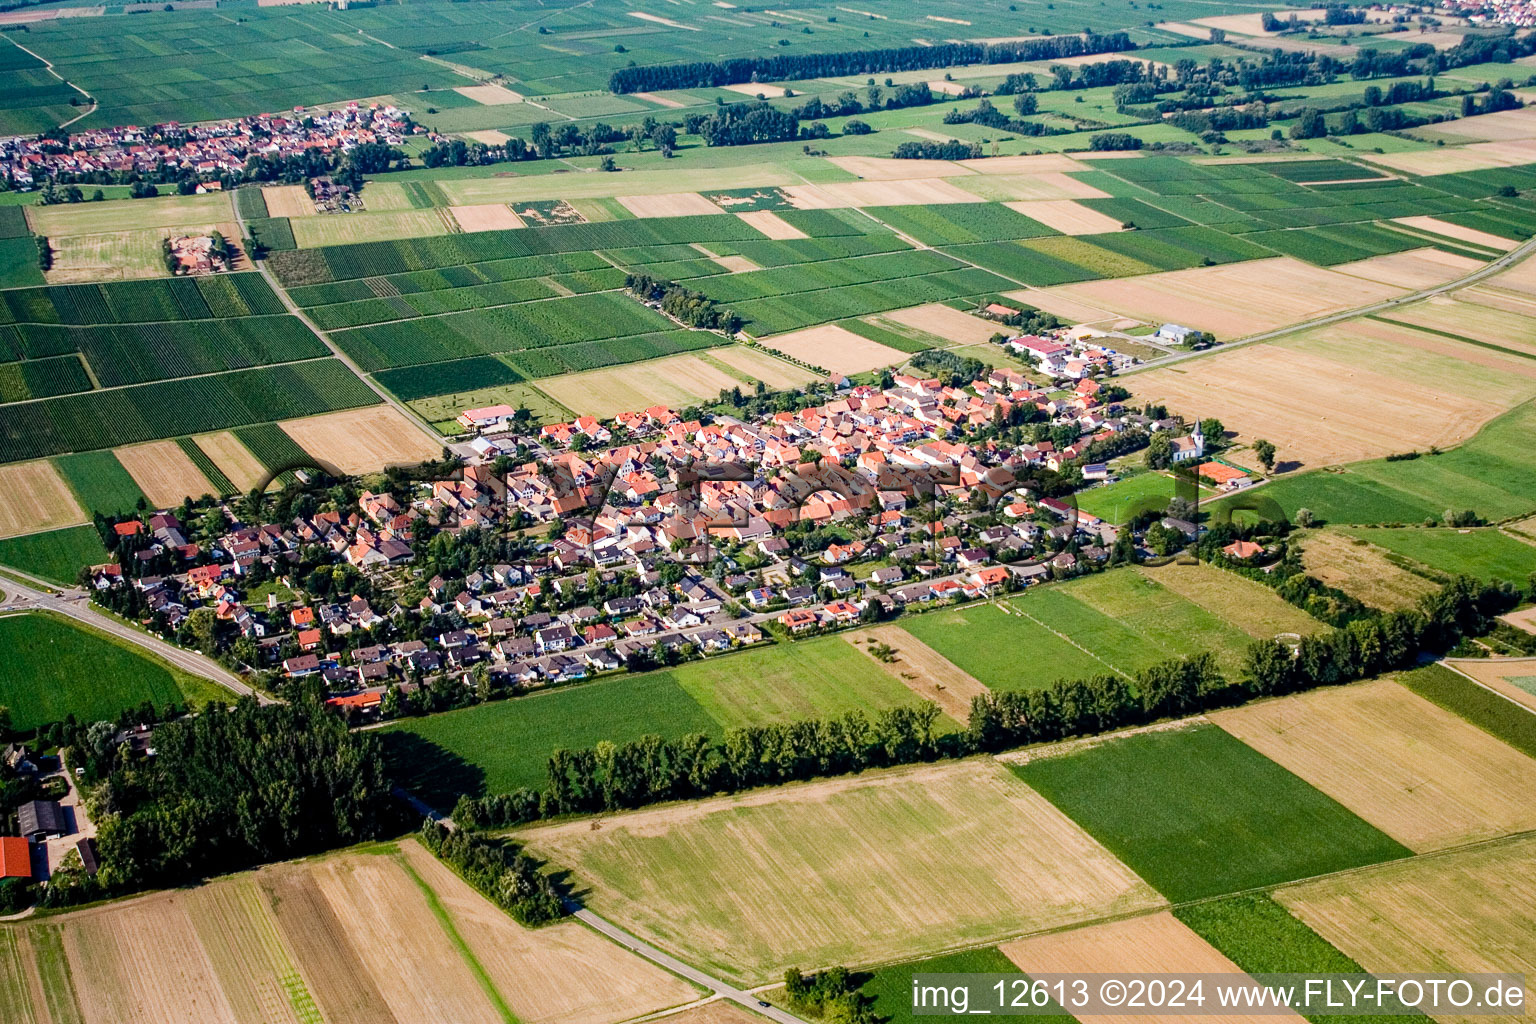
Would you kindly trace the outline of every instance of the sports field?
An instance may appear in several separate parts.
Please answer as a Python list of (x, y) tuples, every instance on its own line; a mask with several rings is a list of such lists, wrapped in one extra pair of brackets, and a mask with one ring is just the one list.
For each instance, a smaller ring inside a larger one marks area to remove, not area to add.
[(186, 694), (178, 683), (179, 674), (163, 663), (109, 637), (48, 613), (0, 615), (0, 706), (10, 707), (15, 728), (26, 731), (73, 714), (79, 721), (114, 720), (121, 712), (149, 701), (159, 710), (204, 692), (197, 684)]
[(52, 1011), (48, 1019), (100, 1024), (243, 1024), (252, 1020), (280, 1024), (369, 1024), (384, 1020), (452, 1019), (487, 1024), (613, 1022), (690, 1001), (696, 989), (571, 921), (533, 930), (522, 928), (413, 841), (274, 865), (207, 884), (0, 928), (0, 995), (9, 1006)]
[(1170, 900), (1178, 902), (1229, 893), (1408, 855), (1408, 850), (1290, 772), (1218, 728), (1204, 723), (1142, 731), (1121, 737), (1082, 742), (1009, 757), (1014, 771), (1071, 817)]
[(1449, 712), (1426, 701), (1389, 679), (1338, 688), (1324, 689), (1211, 714), (1214, 723), (1295, 774), (1414, 851), (1425, 852), (1536, 828), (1536, 808), (1521, 795), (1536, 788), (1536, 762)]
[(690, 959), (741, 981), (766, 981), (791, 964), (866, 963), (895, 958), (915, 948), (941, 948), (1156, 905), (1156, 894), (1075, 825), (995, 763), (985, 759), (865, 774), (606, 818), (597, 831), (587, 821), (523, 832), (532, 849), (573, 870), (577, 883), (590, 888), (593, 908)]
[[(1510, 841), (1485, 845), (1430, 858), (1416, 858), (1333, 879), (1326, 879), (1280, 889), (1274, 897), (1334, 946), (1372, 973), (1434, 969), (1468, 972), (1521, 972), (1527, 976), (1526, 1005), (1534, 994), (1530, 980), (1536, 973), (1536, 950), (1529, 938), (1536, 930), (1536, 839), (1524, 837)], [(1442, 1021), (1471, 1022), (1477, 1017), (1441, 1016)]]

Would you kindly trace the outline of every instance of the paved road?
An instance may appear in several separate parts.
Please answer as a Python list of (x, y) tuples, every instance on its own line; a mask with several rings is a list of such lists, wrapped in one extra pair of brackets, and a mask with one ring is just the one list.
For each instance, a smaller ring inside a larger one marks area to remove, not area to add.
[[(384, 402), (388, 404), (440, 444), (445, 440), (424, 418), (377, 383), (345, 352), (333, 343), (325, 332), (321, 330), (291, 298), (282, 284), (270, 270), (265, 260), (253, 262), (290, 314), (294, 316), (324, 344), (334, 357), (340, 360), (351, 372), (362, 381)], [(232, 203), (243, 238), (251, 236), (237, 201)], [(325, 453), (315, 453), (324, 458)]]
[(1536, 238), (1532, 238), (1509, 252), (1461, 278), (1368, 306), (1351, 309), (1228, 342), (1205, 350), (1181, 352), (1151, 360), (1121, 372), (1123, 376), (1167, 366), (1190, 359), (1212, 355), (1245, 345), (1267, 341), (1302, 331), (1384, 311), (1471, 285), (1505, 269), (1536, 251)]
[(0, 605), (0, 612), (47, 610), (64, 615), (129, 642), (191, 674), (211, 680), (241, 696), (255, 695), (260, 703), (269, 704), (275, 702), (243, 682), (235, 675), (201, 654), (180, 648), (146, 632), (134, 628), (96, 610), (82, 591), (73, 588), (54, 595), (22, 584), (13, 578), (0, 579), (0, 589), (6, 594)]

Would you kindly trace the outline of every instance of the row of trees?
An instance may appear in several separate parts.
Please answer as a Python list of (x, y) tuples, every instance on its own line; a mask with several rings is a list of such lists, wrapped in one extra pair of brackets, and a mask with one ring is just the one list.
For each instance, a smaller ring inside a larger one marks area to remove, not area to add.
[(653, 734), (622, 744), (604, 742), (583, 750), (557, 750), (550, 756), (548, 788), (459, 800), (454, 819), (473, 827), (504, 827), (555, 815), (634, 807), (669, 799), (694, 798), (770, 784), (984, 752), (1102, 732), (1326, 685), (1334, 685), (1413, 665), (1423, 654), (1447, 651), (1463, 637), (1486, 631), (1495, 617), (1520, 599), (1512, 586), (1460, 577), (1410, 610), (1363, 618), (1300, 640), (1295, 650), (1278, 640), (1256, 641), (1245, 653), (1237, 680), (1228, 680), (1209, 652), (1173, 659), (1149, 667), (1131, 679), (1108, 673), (1083, 679), (1061, 680), (1040, 691), (988, 693), (974, 698), (966, 732), (939, 736), (932, 729), (940, 711), (931, 703), (882, 711), (872, 720), (861, 713), (733, 729), (719, 742), (697, 732), (672, 741)]
[(984, 152), (980, 143), (967, 143), (952, 139), (946, 142), (926, 141), (915, 141), (903, 142), (896, 146), (892, 154), (894, 159), (930, 159), (953, 160), (973, 159), (982, 157)]
[(1003, 43), (946, 43), (938, 45), (822, 53), (794, 54), (738, 58), (717, 62), (698, 62), (625, 67), (612, 73), (608, 88), (616, 94), (673, 89), (700, 88), (764, 81), (798, 80), (895, 72), (976, 64), (990, 64), (1048, 60), (1133, 49), (1135, 45), (1124, 31), (1105, 35), (1089, 34), (1041, 38)]
[(540, 871), (541, 863), (509, 840), (490, 837), (463, 829), (451, 830), (429, 819), (422, 822), (419, 837), (428, 850), (449, 864), (468, 882), (508, 912), (522, 925), (534, 926), (556, 920), (564, 915), (564, 900), (551, 878)]
[[(1069, 133), (1069, 128), (1055, 127), (1039, 122), (1025, 121), (1009, 117), (997, 108), (987, 99), (982, 99), (974, 108), (964, 111), (953, 109), (944, 115), (943, 124), (974, 123), (999, 130), (1025, 136), (1043, 136)], [(1022, 94), (1016, 98), (1014, 107), (1022, 115), (1034, 114), (1037, 109), (1037, 100), (1033, 94)]]
[(691, 290), (669, 280), (654, 278), (647, 274), (626, 274), (625, 288), (643, 301), (658, 301), (664, 312), (687, 325), (708, 330), (718, 330), (732, 336), (742, 328), (743, 320), (731, 310), (721, 308), (713, 299), (703, 293)]

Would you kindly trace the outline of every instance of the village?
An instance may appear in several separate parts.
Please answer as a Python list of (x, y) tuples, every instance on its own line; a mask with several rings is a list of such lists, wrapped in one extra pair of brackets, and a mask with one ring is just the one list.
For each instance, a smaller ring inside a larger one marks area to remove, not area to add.
[(56, 134), (0, 139), (0, 177), (11, 189), (31, 189), (51, 180), (104, 183), (134, 179), (173, 180), (190, 172), (198, 179), (197, 192), (219, 190), (225, 181), (245, 176), (251, 159), (283, 161), (314, 152), (329, 156), (366, 144), (399, 145), (421, 129), (412, 122), (409, 112), (390, 105), (352, 101), (335, 109), (297, 107), (287, 114), (263, 114), (245, 118), (186, 125), (173, 122), (148, 127), (118, 126), (73, 132), (63, 139)]
[[(662, 407), (529, 429), (508, 405), (468, 410), (459, 419), (472, 439), (456, 446), (459, 471), (394, 490), (363, 490), (352, 508), (313, 508), (285, 522), (242, 523), (234, 503), (217, 505), (189, 525), (175, 509), (120, 520), (111, 527), (133, 555), (89, 570), (95, 598), (188, 643), (194, 614), (212, 615), (215, 647), (235, 664), (268, 674), (274, 686), (319, 679), (338, 710), (359, 721), (580, 680), (602, 673), (662, 666), (765, 642), (889, 618), (930, 605), (984, 598), (1167, 551), (1166, 536), (1184, 545), (1198, 537), (1196, 508), (1179, 506), (1172, 475), (1152, 514), (1114, 524), (1077, 508), (1075, 489), (1109, 486), (1126, 464), (1138, 473), (1149, 449), (1167, 453), (1163, 470), (1188, 463), (1213, 492), (1252, 486), (1256, 476), (1209, 455), (1201, 429), (1159, 409), (1134, 410), (1120, 385), (1083, 374), (1066, 390), (1038, 388), (1018, 370), (981, 368), (980, 376), (888, 374), (883, 387), (832, 377), (811, 406), (749, 418), (718, 414), (707, 423)], [(1026, 338), (1010, 343), (1046, 367), (1083, 358), (1099, 373), (1111, 369), (1108, 357), (1077, 344)], [(1225, 553), (1238, 561), (1262, 560), (1266, 549), (1239, 539)], [(466, 563), (463, 548), (496, 554)]]

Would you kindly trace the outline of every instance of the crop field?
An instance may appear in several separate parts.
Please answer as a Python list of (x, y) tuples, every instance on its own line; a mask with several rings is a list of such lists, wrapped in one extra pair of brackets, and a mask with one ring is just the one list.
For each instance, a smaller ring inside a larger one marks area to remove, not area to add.
[(1478, 269), (1487, 255), (1480, 252), (1474, 257), (1436, 249), (1420, 248), (1404, 252), (1335, 265), (1334, 270), (1351, 275), (1398, 286), (1420, 289), (1462, 278)]
[(1044, 750), (1041, 757), (1021, 756), (1012, 769), (1172, 901), (1178, 902), (1239, 891), (1409, 855), (1408, 850), (1293, 774), (1214, 726), (1196, 723)]
[(33, 231), (49, 237), (202, 225), (233, 220), (233, 212), (229, 194), (215, 192), (199, 196), (165, 196), (149, 199), (116, 200), (87, 204), (36, 205), (27, 207), (27, 216)]
[(1346, 532), (1408, 560), (1409, 564), (1427, 568), (1431, 573), (1449, 576), (1465, 574), (1484, 579), (1501, 579), (1518, 584), (1526, 580), (1536, 564), (1536, 545), (1491, 527), (1468, 530), (1411, 527), (1403, 529), (1373, 528), (1352, 528)]
[(6, 495), (6, 500), (0, 503), (0, 538), (38, 531), (50, 530), (84, 521), (90, 517), (83, 512), (71, 488), (56, 466), (45, 460), (14, 465), (0, 466), (0, 491)]
[[(1536, 507), (1536, 484), (1525, 470), (1525, 440), (1536, 421), (1536, 408), (1527, 403), (1493, 420), (1456, 448), (1411, 460), (1358, 462), (1334, 471), (1311, 473), (1268, 485), (1264, 490), (1288, 512), (1307, 506), (1321, 519), (1341, 523), (1417, 522), (1442, 515), (1445, 509), (1475, 509), (1479, 515), (1494, 521), (1527, 513)], [(1400, 444), (1399, 452), (1414, 447)]]
[(214, 464), (221, 474), (227, 478), (240, 493), (246, 493), (266, 475), (266, 469), (232, 432), (222, 431), (190, 439)]
[[(668, 331), (673, 322), (634, 300), (617, 293), (596, 293), (488, 309), (480, 309), (397, 323), (336, 332), (332, 338), (367, 370), (373, 370), (496, 353), (517, 353), (549, 347), (633, 337)], [(567, 365), (565, 369), (585, 369), (628, 360), (621, 358), (602, 358), (602, 351), (619, 356), (620, 350), (607, 346), (596, 349), (582, 349), (560, 356), (556, 365), (574, 360), (588, 365)], [(689, 348), (721, 341), (713, 336), (708, 341), (687, 344)], [(561, 370), (530, 373), (536, 377)]]
[(718, 733), (718, 726), (705, 710), (666, 673), (651, 673), (615, 681), (597, 682), (483, 705), (389, 726), (382, 730), (387, 751), (410, 790), (447, 811), (460, 794), (506, 793), (521, 787), (542, 788), (547, 780), (547, 759), (554, 748), (580, 749), (604, 740), (622, 743), (654, 732), (674, 739), (693, 732)]
[(120, 388), (0, 407), (0, 461), (15, 461), (71, 451), (85, 451), (280, 419), (293, 418), (376, 403), (377, 397), (337, 360), (314, 361)]
[(1056, 233), (1057, 229), (1031, 217), (1018, 208), (999, 204), (976, 203), (927, 206), (870, 207), (867, 212), (892, 228), (910, 236), (927, 245), (944, 245), (975, 242), (1011, 240), (1039, 237)]
[(385, 405), (376, 405), (279, 423), (279, 427), (303, 450), (349, 474), (372, 473), (394, 465), (413, 465), (439, 457), (442, 445), (392, 407)]
[[(1238, 967), (1176, 917), (1174, 913), (1164, 911), (1111, 922), (1021, 939), (998, 947), (1001, 952), (1020, 967), (1041, 974), (1181, 973), (1198, 974), (1238, 974)], [(1147, 1020), (1171, 1024), (1188, 1018), (1180, 1013), (1146, 1014)], [(1235, 1014), (1217, 1018), (1232, 1024), (1259, 1019)], [(1302, 1018), (1295, 1014), (1280, 1014), (1276, 1018), (1297, 1024)]]
[(381, 371), (374, 375), (376, 381), (406, 402), (435, 396), (516, 383), (522, 380), (522, 376), (503, 361), (494, 357), (485, 356), (469, 358), (415, 367)]
[[(126, 465), (112, 451), (94, 451), (61, 456), (54, 460), (55, 466), (74, 492), (82, 507), (89, 513), (99, 512), (108, 516), (133, 513), (139, 500), (147, 500), (147, 496)], [(174, 499), (179, 503), (180, 495)]]
[(1347, 530), (1321, 529), (1304, 534), (1300, 539), (1303, 563), (1308, 573), (1373, 607), (1388, 611), (1410, 609), (1423, 597), (1436, 589), (1435, 582), (1404, 568), (1388, 556), (1384, 549), (1368, 543)]
[[(864, 649), (871, 661), (919, 697), (934, 702), (949, 717), (962, 724), (969, 721), (971, 699), (987, 692), (986, 686), (957, 667), (898, 625), (885, 625), (871, 629), (845, 633), (843, 637), (857, 648), (864, 643), (872, 646)], [(891, 648), (888, 661), (876, 659), (871, 648), (876, 644), (883, 644)]]
[(29, 731), (42, 724), (59, 721), (72, 714), (81, 721), (115, 720), (121, 712), (151, 701), (157, 709), (185, 700), (171, 669), (163, 663), (101, 633), (78, 626), (66, 618), (49, 614), (0, 615), (0, 704), (10, 708), (15, 729)]
[[(1484, 671), (1468, 671), (1466, 662), (1459, 662), (1459, 671), (1452, 671), (1443, 664), (1428, 665), (1399, 675), (1399, 681), (1415, 693), (1532, 757), (1536, 757), (1536, 721), (1529, 712), (1531, 702), (1520, 695), (1530, 696), (1528, 690), (1517, 686), (1512, 694), (1507, 686), (1492, 684), (1491, 690), (1478, 682), (1488, 683)], [(1503, 662), (1499, 672), (1525, 668), (1528, 662), (1513, 659)], [(1491, 667), (1501, 662), (1487, 662)], [(1528, 677), (1516, 676), (1524, 681)]]
[(218, 490), (176, 441), (157, 441), (116, 450), (116, 456), (142, 490), (152, 506), (162, 508), (178, 505), (185, 497), (197, 498)]
[(285, 309), (260, 274), (239, 273), (226, 275), (14, 289), (0, 293), (0, 322), (15, 323), (78, 325), (122, 324), (279, 314)]
[(182, 437), (173, 442), (210, 487), (210, 493), (216, 496), (234, 495), (240, 490), (223, 472), (207, 453), (198, 444), (192, 437)]
[(1010, 333), (999, 323), (973, 316), (941, 303), (930, 303), (906, 309), (890, 311), (882, 319), (944, 341), (965, 344), (979, 344), (988, 342), (997, 333)]
[(288, 222), (296, 244), (300, 249), (440, 235), (459, 231), (459, 224), (446, 209), (429, 208), (419, 210), (411, 209), (376, 212), (364, 212), (293, 218)]
[[(890, 1024), (955, 1024), (967, 1018), (961, 1015), (915, 1015), (913, 1011), (912, 980), (915, 974), (979, 973), (994, 974), (1021, 974), (1019, 967), (995, 946), (985, 946), (957, 953), (945, 954), (878, 967), (869, 972), (870, 976), (860, 990), (861, 995), (873, 1001), (873, 1009), (878, 1019)], [(1069, 1014), (1035, 1016), (1041, 1024), (1073, 1024), (1074, 1020)]]
[(746, 377), (749, 382), (762, 381), (768, 388), (776, 390), (801, 387), (818, 377), (806, 369), (746, 346), (734, 345), (714, 348), (707, 353), (707, 358), (712, 362), (725, 364), (733, 373)]
[[(733, 979), (761, 983), (791, 964), (879, 962), (915, 948), (940, 948), (1157, 905), (1152, 891), (1045, 800), (988, 759), (874, 773), (608, 817), (599, 832), (585, 822), (523, 832), (532, 849), (572, 869), (577, 883), (590, 888), (593, 908), (647, 937)], [(804, 887), (815, 882), (818, 897), (806, 900)]]
[[(1366, 970), (1377, 974), (1419, 969), (1428, 963), (1449, 971), (1509, 971), (1523, 973), (1529, 979), (1536, 970), (1536, 953), (1528, 939), (1536, 927), (1536, 879), (1531, 872), (1536, 860), (1536, 840), (1528, 837), (1508, 842), (1485, 845), (1430, 858), (1416, 858), (1333, 879), (1324, 879), (1279, 890), (1274, 897), (1304, 923)], [(1442, 1016), (1445, 1021), (1472, 1021), (1471, 1017)], [(1528, 979), (1525, 996), (1529, 1006), (1533, 992)]]
[(621, 412), (639, 410), (658, 404), (674, 408), (684, 408), (704, 402), (712, 402), (720, 392), (741, 385), (742, 381), (708, 362), (699, 354), (685, 353), (636, 363), (541, 378), (538, 383), (539, 389), (560, 404), (578, 414), (609, 418)]
[(0, 539), (0, 563), (62, 585), (74, 585), (80, 568), (105, 562), (109, 557), (94, 526), (88, 524)]
[(1442, 849), (1536, 828), (1536, 810), (1518, 795), (1536, 785), (1536, 761), (1388, 679), (1353, 686), (1329, 688), (1215, 713), (1210, 720), (1416, 852)]
[[(520, 926), (411, 840), (277, 865), (206, 884), (53, 917), (48, 923), (5, 925), (5, 965), (23, 993), (49, 987), (49, 1003), (67, 1005), (84, 1024), (259, 1021), (296, 1024), (435, 1019), (440, 1016), (485, 1024), (513, 1019), (538, 1024), (616, 1021), (692, 1000), (695, 989), (571, 921), (532, 931)], [(182, 937), (173, 951), (153, 940), (168, 933)]]
[(861, 372), (880, 367), (897, 365), (905, 361), (906, 353), (863, 337), (835, 324), (828, 324), (762, 339), (763, 346), (814, 366), (821, 366), (829, 371), (847, 374)]

